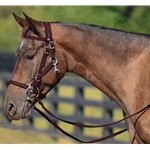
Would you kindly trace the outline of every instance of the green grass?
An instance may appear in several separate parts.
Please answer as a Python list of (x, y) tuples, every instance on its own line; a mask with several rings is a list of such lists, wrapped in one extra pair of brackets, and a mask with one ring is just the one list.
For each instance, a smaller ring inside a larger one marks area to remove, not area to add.
[(20, 131), (8, 129), (2, 128), (0, 128), (0, 144), (47, 144), (58, 143), (55, 140), (46, 135), (43, 135), (34, 133), (27, 131), (22, 132)]

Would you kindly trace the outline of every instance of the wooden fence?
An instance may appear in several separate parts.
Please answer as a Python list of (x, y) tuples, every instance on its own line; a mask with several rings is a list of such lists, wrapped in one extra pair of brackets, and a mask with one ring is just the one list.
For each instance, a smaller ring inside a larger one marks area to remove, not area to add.
[[(111, 123), (122, 117), (120, 108), (108, 97), (99, 91), (89, 83), (82, 79), (78, 77), (74, 77), (66, 76), (50, 93), (44, 101), (45, 106), (55, 115), (63, 119), (69, 120), (82, 123), (94, 125), (98, 124), (102, 124)], [(125, 127), (124, 123), (120, 123), (116, 125), (108, 127), (95, 129), (87, 129), (80, 127), (75, 127), (61, 122), (54, 119), (53, 120), (65, 130), (72, 134), (74, 136), (86, 141), (102, 137), (112, 133)], [(47, 122), (36, 112), (32, 109), (32, 114), (30, 118), (25, 120), (29, 123), (27, 123), (27, 128), (40, 133), (48, 134), (52, 137), (56, 138), (56, 139), (61, 137), (68, 138)], [(1, 83), (0, 90), (0, 96), (1, 102), (0, 109), (0, 113), (5, 119), (0, 119), (0, 126), (3, 127), (7, 125), (15, 128), (22, 129), (22, 127), (14, 125), (8, 118), (5, 114), (3, 107), (3, 102), (8, 83), (10, 79), (11, 75), (11, 67), (9, 73), (0, 65), (0, 79)], [(112, 138), (107, 140), (100, 143), (129, 143), (128, 138), (124, 138), (127, 140), (122, 140), (127, 133), (123, 134), (121, 138)], [(96, 91), (92, 95), (91, 89)], [(5, 64), (5, 68), (7, 67)]]

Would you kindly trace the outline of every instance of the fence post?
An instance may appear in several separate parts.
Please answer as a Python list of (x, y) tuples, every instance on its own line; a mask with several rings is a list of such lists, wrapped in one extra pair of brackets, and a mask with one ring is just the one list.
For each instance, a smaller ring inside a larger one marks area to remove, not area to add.
[[(55, 101), (51, 101), (50, 104), (50, 110), (53, 114), (57, 114), (58, 106), (58, 105), (57, 101), (53, 100)], [(57, 129), (52, 125), (50, 123), (50, 133), (54, 134), (54, 136), (57, 132)], [(56, 86), (53, 90), (54, 94), (53, 92), (53, 98), (57, 97), (58, 93), (58, 87)], [(56, 125), (58, 122), (56, 119), (52, 118), (51, 118), (54, 122)], [(57, 138), (53, 137), (54, 140), (57, 140)]]
[[(82, 123), (83, 123), (81, 120), (81, 119), (83, 116), (83, 110), (84, 112), (83, 108), (84, 109), (82, 105), (80, 104), (82, 100), (82, 99), (84, 96), (84, 89), (80, 87), (76, 87), (76, 95), (75, 110), (75, 117), (77, 122)], [(80, 137), (82, 137), (83, 129), (82, 127), (75, 127), (74, 132), (75, 136)]]
[[(104, 100), (103, 115), (103, 119), (104, 123), (109, 123), (113, 122), (113, 109), (109, 108), (107, 108), (107, 104), (110, 103), (111, 103), (113, 102), (109, 100), (111, 99), (106, 96), (104, 96)], [(111, 126), (109, 127), (104, 127), (103, 130), (103, 136), (105, 136), (109, 135), (113, 133), (113, 127)], [(107, 140), (111, 142), (112, 140), (113, 139), (109, 139)]]

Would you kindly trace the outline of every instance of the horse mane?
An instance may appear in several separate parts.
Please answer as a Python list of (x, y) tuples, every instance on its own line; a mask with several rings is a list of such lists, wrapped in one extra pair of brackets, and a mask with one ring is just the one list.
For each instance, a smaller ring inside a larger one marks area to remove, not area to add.
[[(144, 51), (148, 50), (148, 47), (150, 47), (149, 40), (150, 40), (150, 36), (149, 34), (145, 34), (130, 32), (127, 31), (110, 28), (105, 27), (91, 24), (84, 24), (68, 23), (64, 23), (60, 22), (60, 25), (64, 27), (64, 30), (73, 36), (78, 39), (80, 38), (80, 34), (77, 34), (81, 32), (82, 32), (84, 36), (89, 37), (82, 40), (88, 43), (90, 42), (94, 44), (95, 43), (96, 48), (92, 49), (91, 53), (96, 54), (100, 56), (101, 54), (102, 53), (106, 55), (111, 58), (113, 57), (114, 58), (113, 63), (116, 65), (126, 65), (129, 60), (132, 60), (133, 56), (136, 59), (138, 55), (139, 55)], [(93, 38), (90, 37), (95, 37)], [(99, 47), (104, 47), (102, 48)], [(75, 33), (75, 37), (74, 35)]]
[(141, 33), (137, 33), (123, 30), (120, 29), (110, 28), (102, 26), (93, 25), (91, 24), (87, 24), (92, 27), (97, 27), (101, 29), (111, 30), (114, 31), (127, 33), (132, 34), (144, 36), (150, 37), (150, 34)]
[[(137, 35), (141, 36), (150, 37), (150, 34), (140, 33), (131, 32), (119, 29), (106, 27), (93, 24), (78, 23), (68, 23), (57, 21), (55, 22), (49, 22), (51, 23), (55, 23), (63, 25), (71, 26), (78, 27), (82, 27), (80, 26), (85, 27), (89, 27), (96, 28), (102, 30), (108, 30), (113, 31), (120, 32), (128, 34)], [(24, 35), (28, 34), (26, 33), (31, 29), (27, 26), (23, 28), (21, 28), (21, 41), (23, 39)]]
[(99, 29), (104, 30), (108, 30), (113, 31), (120, 32), (128, 34), (137, 35), (148, 37), (150, 37), (150, 34), (143, 33), (139, 33), (127, 31), (119, 29), (106, 27), (93, 24), (79, 23), (75, 24), (77, 23), (71, 23), (57, 22), (52, 22), (55, 23), (59, 23), (63, 25), (66, 25), (79, 27), (83, 26), (84, 27), (90, 27)]

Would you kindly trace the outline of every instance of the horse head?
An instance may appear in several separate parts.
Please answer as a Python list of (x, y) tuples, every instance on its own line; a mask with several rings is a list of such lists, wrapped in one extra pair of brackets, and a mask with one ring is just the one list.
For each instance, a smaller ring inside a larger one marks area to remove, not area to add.
[[(52, 34), (51, 31), (46, 31), (45, 23), (34, 20), (25, 14), (24, 13), (25, 19), (21, 18), (14, 14), (13, 14), (15, 19), (20, 27), (22, 36), (22, 41), (16, 52), (16, 62), (11, 81), (8, 87), (4, 103), (4, 105), (6, 112), (11, 119), (18, 120), (24, 118), (29, 117), (31, 113), (31, 107), (36, 103), (34, 100), (35, 97), (39, 96), (39, 94), (46, 95), (57, 83), (57, 77), (56, 72), (59, 71), (59, 81), (63, 77), (66, 71), (66, 63), (63, 54), (58, 50), (63, 51), (58, 47), (60, 47), (58, 43), (54, 40), (52, 44), (44, 37), (50, 36), (45, 34)], [(51, 24), (47, 23), (47, 30), (50, 29), (50, 25)], [(47, 67), (50, 63), (51, 67)], [(37, 92), (33, 92), (33, 90), (36, 91)], [(44, 73), (42, 72), (44, 69)], [(51, 27), (52, 29), (52, 24)], [(36, 88), (35, 86), (36, 83)]]

